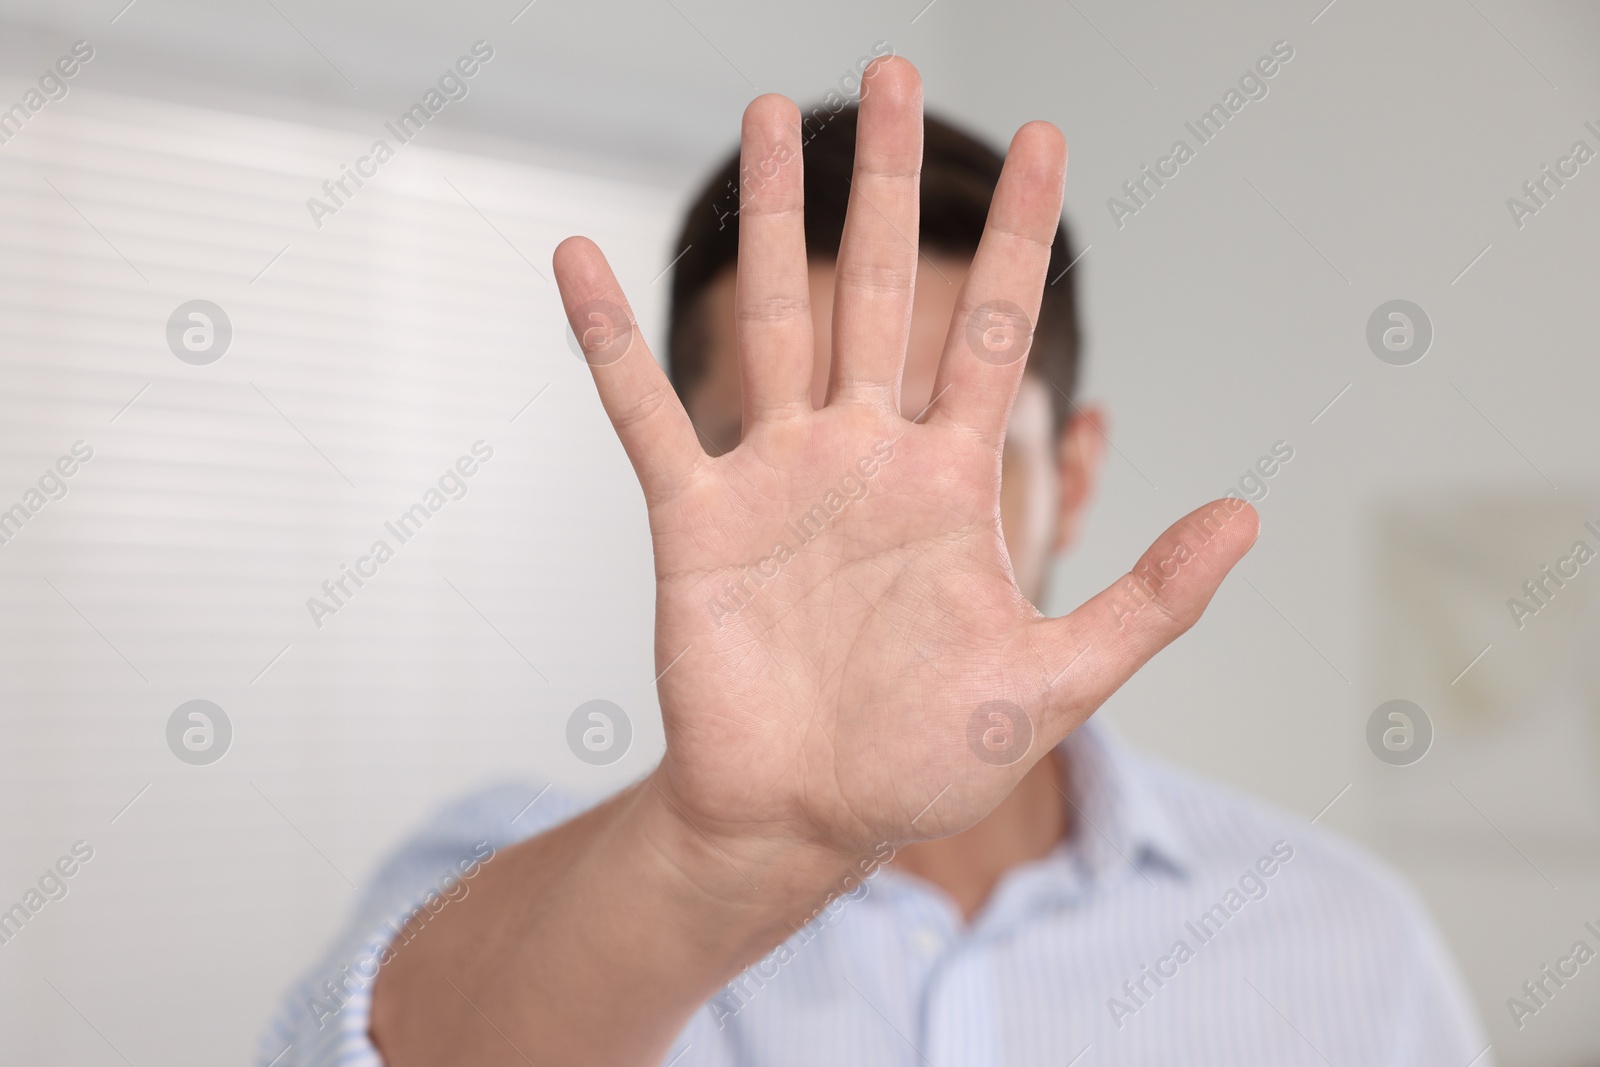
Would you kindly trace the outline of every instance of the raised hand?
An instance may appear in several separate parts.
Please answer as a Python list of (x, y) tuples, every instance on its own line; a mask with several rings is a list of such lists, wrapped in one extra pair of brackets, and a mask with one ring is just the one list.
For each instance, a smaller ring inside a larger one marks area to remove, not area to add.
[(1217, 501), (1169, 528), (1126, 577), (1063, 619), (1043, 619), (1015, 585), (998, 510), (1002, 444), (1060, 213), (1067, 150), (1059, 130), (1037, 121), (1014, 135), (981, 242), (951, 322), (931, 402), (915, 420), (901, 414), (900, 389), (916, 277), (921, 130), (921, 80), (906, 60), (879, 60), (864, 79), (853, 186), (838, 263), (827, 404), (812, 406), (813, 341), (804, 240), (799, 111), (785, 98), (765, 95), (747, 108), (741, 136), (744, 162), (782, 161), (773, 177), (742, 190), (736, 307), (744, 423), (741, 444), (723, 456), (708, 456), (680, 402), (631, 322), (625, 297), (596, 246), (576, 237), (557, 249), (554, 267), (568, 314), (589, 358), (602, 401), (641, 481), (649, 511), (657, 576), (656, 654), (668, 750), (651, 783), (690, 824), (731, 856), (768, 855), (787, 843), (844, 857), (967, 828), (994, 808), (1027, 770), (1157, 652), (1195, 622), (1226, 573), (1255, 540), (1256, 516), (1242, 501)]
[(659, 1065), (688, 1018), (741, 969), (785, 938), (847, 870), (882, 847), (963, 830), (996, 807), (1023, 774), (1157, 651), (1193, 624), (1229, 568), (1255, 540), (1256, 516), (1242, 501), (1217, 502), (1171, 527), (1121, 581), (1061, 620), (1043, 619), (1016, 587), (1002, 534), (999, 501), (1002, 444), (1060, 210), (1066, 151), (1059, 132), (1043, 122), (1026, 125), (1013, 140), (982, 241), (959, 297), (930, 404), (913, 420), (902, 415), (899, 395), (917, 262), (921, 87), (910, 64), (893, 58), (869, 68), (861, 110), (852, 194), (838, 262), (830, 388), (821, 410), (811, 403), (813, 343), (803, 231), (799, 114), (787, 99), (763, 96), (747, 109), (742, 137), (747, 162), (779, 161), (775, 176), (743, 191), (736, 305), (744, 416), (742, 443), (712, 458), (637, 332), (615, 279), (593, 243), (575, 238), (558, 247), (554, 263), (569, 318), (587, 353), (603, 403), (637, 471), (649, 510), (657, 570), (657, 666), (669, 748), (651, 777), (561, 824), (504, 848), (476, 876), (471, 896), (434, 917), (423, 934), (384, 963), (374, 990), (371, 1037), (393, 1067), (455, 1064)]

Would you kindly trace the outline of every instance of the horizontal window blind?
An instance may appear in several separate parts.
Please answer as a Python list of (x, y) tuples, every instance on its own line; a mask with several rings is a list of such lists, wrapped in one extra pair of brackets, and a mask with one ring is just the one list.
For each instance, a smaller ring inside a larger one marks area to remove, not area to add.
[[(6, 741), (0, 761), (0, 907), (9, 907), (74, 840), (97, 849), (70, 888), (0, 949), (0, 999), (9, 1004), (7, 1050), (32, 1062), (86, 1062), (98, 1040), (43, 981), (47, 978), (135, 1062), (181, 1062), (198, 1047), (242, 1057), (280, 986), (312, 955), (382, 851), (427, 808), (485, 775), (530, 770), (594, 788), (641, 772), (661, 750), (652, 686), (652, 577), (642, 498), (566, 333), (548, 259), (557, 241), (576, 232), (596, 238), (625, 284), (647, 338), (659, 333), (678, 197), (663, 189), (428, 147), (428, 130), (400, 145), (376, 117), (365, 134), (79, 90), (31, 119), (0, 151), (0, 651)], [(565, 749), (566, 716), (595, 697), (613, 700), (633, 717), (633, 750), (613, 767), (587, 768)], [(184, 763), (167, 746), (168, 717), (189, 700), (213, 701), (232, 727), (227, 755), (206, 767)], [(316, 224), (307, 206), (382, 136), (395, 153)], [(232, 333), (220, 359), (184, 347), (185, 329), (194, 343)]]

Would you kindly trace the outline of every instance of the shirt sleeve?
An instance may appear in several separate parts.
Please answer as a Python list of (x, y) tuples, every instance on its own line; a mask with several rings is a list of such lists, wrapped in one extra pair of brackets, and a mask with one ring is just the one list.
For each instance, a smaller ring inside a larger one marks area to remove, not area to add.
[(1410, 983), (1402, 1016), (1408, 1022), (1397, 1045), (1394, 1067), (1494, 1067), (1495, 1060), (1458, 969), (1432, 919), (1420, 899), (1410, 899), (1411, 952)]
[(261, 1039), (256, 1060), (259, 1067), (382, 1067), (383, 1060), (369, 1038), (371, 991), (380, 964), (423, 929), (430, 919), (471, 892), (472, 880), (503, 848), (539, 834), (573, 817), (599, 799), (582, 800), (539, 783), (490, 787), (444, 809), (419, 833), (402, 845), (379, 869), (359, 901), (348, 923), (324, 958), (290, 989)]

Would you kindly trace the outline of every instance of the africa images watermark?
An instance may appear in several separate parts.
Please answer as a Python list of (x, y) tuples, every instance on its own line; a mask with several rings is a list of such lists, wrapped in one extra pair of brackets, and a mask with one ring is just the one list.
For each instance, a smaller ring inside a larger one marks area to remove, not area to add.
[[(1596, 951), (1587, 941), (1580, 938), (1572, 946), (1568, 953), (1556, 959), (1553, 967), (1549, 964), (1542, 965), (1536, 977), (1521, 984), (1522, 999), (1515, 996), (1507, 998), (1506, 1004), (1516, 1028), (1522, 1031), (1528, 1018), (1535, 1015), (1548, 1006), (1558, 992), (1571, 980), (1578, 976), (1581, 968), (1596, 957)], [(1600, 927), (1593, 921), (1585, 921), (1583, 929), (1600, 941)]]
[[(1189, 528), (1199, 535), (1199, 545), (1208, 544), (1249, 503), (1259, 503), (1271, 493), (1269, 483), (1295, 455), (1294, 446), (1280, 439), (1244, 473), (1214, 507), (1189, 523)], [(1194, 548), (1187, 539), (1180, 541), (1170, 554), (1160, 560), (1140, 563), (1117, 584), (1122, 596), (1112, 602), (1112, 612), (1119, 629), (1124, 628), (1128, 620), (1155, 601), (1166, 584), (1175, 578), (1183, 566), (1198, 557)]]
[(24, 92), (21, 100), (0, 112), (0, 145), (7, 144), (20, 133), (33, 116), (41, 112), (48, 104), (65, 99), (70, 91), (69, 81), (79, 73), (83, 64), (90, 62), (95, 57), (95, 50), (87, 41), (79, 40), (72, 45), (70, 53), (59, 57), (37, 80), (37, 88), (30, 88)]
[[(396, 540), (396, 546), (409, 542), (427, 521), (450, 501), (462, 499), (469, 491), (468, 481), (494, 454), (493, 447), (480, 439), (471, 446), (471, 455), (463, 455), (414, 503), (393, 520), (384, 522), (385, 530)], [(394, 557), (396, 550), (383, 538), (379, 538), (352, 564), (341, 564), (341, 574), (321, 584), (325, 599), (314, 596), (307, 598), (306, 605), (313, 623), (320, 631), (327, 616), (336, 615), (370, 579), (377, 575), (380, 567)]]
[(9, 944), (21, 931), (23, 927), (49, 903), (65, 899), (70, 889), (68, 882), (94, 855), (94, 848), (84, 840), (78, 840), (71, 845), (69, 855), (62, 855), (38, 878), (36, 887), (30, 887), (23, 895), (21, 900), (0, 913), (0, 945)]
[(72, 444), (69, 454), (60, 456), (37, 480), (36, 487), (27, 488), (18, 503), (0, 511), (0, 547), (7, 545), (20, 533), (23, 526), (49, 503), (64, 498), (69, 490), (68, 480), (78, 472), (81, 464), (86, 464), (94, 455), (94, 448), (81, 439)]
[[(385, 128), (400, 145), (408, 143), (438, 114), (450, 103), (466, 99), (470, 92), (469, 82), (495, 55), (493, 48), (481, 39), (471, 46), (469, 55), (463, 55), (439, 77), (436, 84), (425, 92), (421, 102), (414, 103), (394, 120), (385, 122)], [(311, 197), (305, 202), (312, 221), (320, 231), (325, 217), (338, 214), (365, 184), (364, 180), (376, 177), (380, 166), (392, 160), (397, 152), (384, 138), (373, 141), (368, 153), (357, 158), (353, 165), (340, 163), (340, 174), (323, 182), (322, 189), (326, 199)]]
[(1230, 886), (1219, 901), (1193, 921), (1186, 921), (1183, 926), (1196, 942), (1193, 947), (1183, 937), (1177, 938), (1168, 952), (1156, 960), (1153, 967), (1149, 964), (1141, 965), (1137, 976), (1124, 982), (1120, 991), (1126, 999), (1115, 996), (1107, 998), (1107, 1007), (1118, 1030), (1122, 1029), (1126, 1019), (1146, 1007), (1166, 982), (1175, 978), (1183, 965), (1196, 958), (1197, 950), (1214, 940), (1233, 917), (1241, 912), (1247, 904), (1263, 900), (1270, 890), (1269, 880), (1293, 859), (1295, 852), (1290, 842), (1279, 840), (1237, 879), (1237, 887)]
[[(1165, 585), (1176, 577), (1182, 567), (1198, 557), (1196, 551), (1185, 538), (1170, 553), (1159, 560), (1142, 562), (1116, 584), (1120, 595), (1111, 602), (1111, 609), (1119, 630), (1124, 628), (1128, 621), (1158, 599)], [(1199, 518), (1190, 520), (1189, 527), (1199, 535), (1199, 545), (1208, 544), (1236, 516), (1246, 507), (1246, 500), (1230, 493)]]
[(1280, 40), (1272, 45), (1270, 54), (1262, 56), (1238, 79), (1237, 88), (1230, 87), (1219, 102), (1214, 104), (1194, 122), (1185, 122), (1185, 127), (1195, 142), (1192, 146), (1187, 137), (1180, 137), (1173, 144), (1168, 154), (1157, 159), (1153, 167), (1145, 165), (1135, 177), (1124, 182), (1121, 187), (1126, 200), (1113, 196), (1106, 201), (1112, 220), (1118, 230), (1125, 226), (1125, 220), (1141, 211), (1168, 181), (1177, 177), (1183, 166), (1195, 158), (1200, 148), (1210, 143), (1249, 102), (1264, 99), (1269, 93), (1268, 83), (1295, 55), (1293, 47), (1286, 41)]
[[(1517, 196), (1508, 197), (1506, 203), (1512, 222), (1518, 230), (1523, 229), (1528, 219), (1543, 210), (1567, 182), (1578, 176), (1580, 168), (1596, 157), (1596, 151), (1586, 140), (1578, 139), (1571, 146), (1567, 154), (1558, 158), (1553, 167), (1547, 163), (1535, 177), (1523, 183), (1521, 187), (1522, 199)], [(1591, 120), (1584, 123), (1584, 128), (1600, 140), (1600, 126)]]
[(867, 495), (871, 477), (893, 458), (893, 443), (887, 440), (878, 440), (869, 453), (856, 461), (833, 489), (829, 490), (820, 502), (783, 526), (781, 536), (767, 555), (755, 563), (744, 566), (738, 578), (725, 580), (721, 594), (714, 594), (707, 600), (707, 608), (719, 629), (730, 615), (736, 615), (749, 607), (760, 589), (779, 575), (783, 567), (796, 557), (799, 549), (823, 533), (852, 502), (859, 501)]
[(470, 891), (467, 881), (475, 877), (496, 855), (495, 849), (485, 840), (474, 845), (471, 854), (456, 861), (453, 869), (440, 880), (436, 888), (430, 888), (425, 898), (400, 919), (387, 921), (389, 937), (375, 940), (354, 961), (343, 966), (337, 976), (325, 979), (320, 988), (321, 996), (306, 996), (305, 1003), (320, 1031), (346, 1007), (353, 995), (371, 985), (382, 966), (390, 962), (398, 950), (417, 936), (431, 919), (438, 914), (450, 903), (464, 899)]
[[(1556, 559), (1554, 564), (1544, 564), (1536, 576), (1523, 583), (1522, 592), (1525, 599), (1514, 596), (1507, 599), (1507, 607), (1519, 631), (1526, 627), (1528, 618), (1536, 615), (1546, 608), (1566, 585), (1580, 574), (1580, 568), (1596, 558), (1597, 551), (1588, 541), (1580, 538), (1574, 542), (1568, 554)], [(1594, 519), (1585, 523), (1584, 530), (1600, 544), (1600, 527)]]
[(866, 857), (862, 859), (843, 877), (839, 890), (831, 891), (798, 929), (796, 937), (784, 942), (727, 984), (708, 1004), (720, 1030), (725, 1026), (726, 1020), (738, 1014), (766, 984), (776, 978), (782, 967), (797, 957), (796, 949), (811, 944), (822, 928), (835, 924), (849, 903), (861, 900), (870, 892), (869, 880), (886, 864), (894, 859), (897, 850), (887, 842), (882, 842)]
[[(864, 92), (872, 75), (866, 71), (874, 59), (895, 54), (893, 47), (887, 41), (879, 40), (873, 44), (870, 54), (859, 57), (853, 68), (839, 78), (837, 88), (830, 88), (822, 100), (801, 122), (801, 145), (809, 144), (846, 106), (852, 97)], [(765, 159), (758, 161), (741, 160), (739, 180), (729, 179), (726, 191), (712, 201), (711, 211), (719, 223), (719, 230), (724, 228), (728, 217), (738, 215), (741, 205), (740, 179), (744, 182), (745, 192), (758, 190), (775, 176), (781, 168), (796, 157), (787, 144), (779, 143)]]

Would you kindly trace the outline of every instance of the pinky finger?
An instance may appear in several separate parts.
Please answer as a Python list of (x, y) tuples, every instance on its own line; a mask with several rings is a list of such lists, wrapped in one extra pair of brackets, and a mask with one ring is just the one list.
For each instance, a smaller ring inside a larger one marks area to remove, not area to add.
[(614, 275), (599, 248), (586, 238), (574, 237), (563, 241), (553, 253), (553, 266), (566, 315), (591, 370), (603, 406), (638, 477), (648, 502), (671, 496), (708, 461), (684, 407), (638, 331), (637, 324)]

